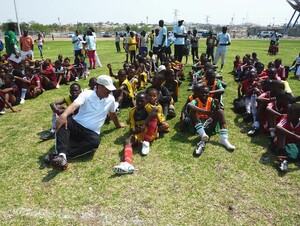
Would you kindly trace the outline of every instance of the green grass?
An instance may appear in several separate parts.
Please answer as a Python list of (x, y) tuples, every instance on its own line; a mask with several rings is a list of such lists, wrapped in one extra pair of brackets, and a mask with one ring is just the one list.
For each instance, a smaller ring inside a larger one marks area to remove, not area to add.
[[(228, 49), (224, 71), (224, 80), (229, 84), (224, 95), (225, 111), (229, 129), (230, 142), (237, 147), (233, 153), (226, 151), (219, 143), (219, 134), (212, 136), (201, 158), (193, 158), (192, 152), (199, 139), (197, 135), (179, 132), (178, 127), (179, 116), (169, 121), (172, 129), (164, 137), (153, 142), (149, 156), (141, 158), (136, 147), (133, 161), (136, 171), (133, 175), (115, 176), (112, 171), (112, 166), (119, 163), (124, 140), (128, 135), (128, 126), (123, 129), (115, 129), (112, 123), (103, 126), (101, 136), (101, 144), (93, 157), (84, 157), (70, 163), (67, 171), (61, 172), (49, 168), (39, 169), (41, 159), (48, 151), (53, 149), (53, 140), (40, 143), (39, 134), (51, 127), (51, 111), (48, 103), (68, 95), (68, 86), (62, 85), (60, 89), (46, 92), (35, 100), (27, 100), (24, 105), (15, 107), (22, 111), (16, 114), (10, 112), (1, 117), (0, 154), (0, 213), (1, 225), (174, 225), (297, 225), (300, 221), (300, 194), (299, 165), (290, 164), (291, 171), (283, 176), (277, 172), (273, 156), (267, 164), (260, 164), (260, 158), (267, 153), (268, 138), (263, 134), (252, 139), (245, 134), (251, 125), (243, 123), (241, 116), (231, 112), (232, 100), (237, 97), (237, 85), (230, 74), (235, 54), (243, 56), (247, 53), (257, 52), (260, 59), (265, 65), (276, 57), (267, 55), (268, 41), (260, 40), (232, 40), (232, 44)], [(112, 63), (114, 72), (121, 68), (125, 58), (124, 53), (116, 53), (113, 41), (98, 41), (98, 53), (104, 67), (107, 63)], [(49, 41), (45, 46), (44, 55), (54, 61), (60, 52), (65, 57), (73, 56), (71, 41)], [(290, 65), (299, 52), (300, 40), (281, 40), (279, 57), (283, 59), (283, 64)], [(187, 91), (189, 81), (185, 81), (180, 88), (179, 102), (175, 106), (179, 113), (190, 91)], [(289, 82), (295, 95), (300, 95), (298, 82), (290, 74)], [(107, 67), (91, 71), (93, 77), (108, 73)], [(122, 122), (127, 119), (129, 109), (124, 109), (120, 116)], [(79, 80), (82, 87), (87, 88), (87, 80)], [(204, 52), (204, 39), (200, 43), (200, 52)], [(191, 64), (187, 64), (185, 69), (186, 75), (190, 69)]]

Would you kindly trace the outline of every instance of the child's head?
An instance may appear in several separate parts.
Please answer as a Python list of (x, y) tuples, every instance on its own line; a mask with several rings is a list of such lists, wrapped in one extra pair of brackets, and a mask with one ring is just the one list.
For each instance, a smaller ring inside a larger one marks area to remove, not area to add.
[(69, 66), (70, 64), (70, 59), (67, 57), (66, 57), (63, 62), (64, 62), (65, 67), (66, 66)]
[(252, 53), (252, 58), (255, 59), (257, 58), (257, 53), (255, 52)]
[(158, 90), (154, 88), (149, 88), (147, 92), (147, 99), (148, 103), (150, 103), (152, 105), (156, 105), (158, 98)]
[(256, 62), (255, 65), (256, 71), (257, 69), (257, 74), (261, 74), (264, 69), (264, 64), (260, 62)]
[(170, 83), (174, 81), (175, 79), (175, 74), (173, 70), (166, 70), (165, 75), (165, 79), (167, 83)]
[(249, 73), (247, 77), (247, 80), (251, 83), (255, 80), (256, 76), (256, 72), (252, 70), (250, 71), (249, 72)]
[(193, 90), (194, 94), (195, 97), (200, 99), (202, 102), (206, 102), (208, 98), (209, 94), (209, 88), (200, 83), (196, 83)]
[(209, 68), (206, 72), (205, 76), (207, 81), (207, 84), (210, 86), (214, 84), (215, 80), (215, 74), (214, 70), (210, 69)]
[(157, 74), (153, 77), (152, 84), (153, 87), (156, 88), (160, 89), (161, 86), (164, 80), (164, 75), (163, 75), (159, 73)]
[(275, 63), (272, 61), (270, 62), (269, 62), (267, 67), (270, 68), (275, 67)]
[(25, 76), (29, 78), (30, 77), (32, 76), (34, 69), (29, 66), (25, 67)]
[(276, 68), (272, 67), (267, 70), (267, 74), (270, 79), (274, 79), (277, 73)]
[(6, 73), (3, 79), (4, 83), (7, 85), (12, 85), (14, 80), (14, 76), (10, 73)]
[(293, 104), (288, 107), (287, 116), (287, 120), (293, 122), (297, 122), (295, 123), (299, 122), (300, 114), (300, 103), (295, 103)]
[(79, 57), (75, 57), (74, 62), (75, 65), (79, 65), (80, 64), (80, 60)]
[(62, 62), (63, 60), (63, 55), (61, 54), (58, 55), (58, 60)]
[(120, 85), (122, 84), (122, 83), (126, 78), (126, 71), (124, 69), (120, 69), (118, 72), (118, 77)]
[(76, 99), (79, 95), (81, 92), (81, 86), (77, 83), (73, 83), (70, 87), (70, 93), (72, 100)]
[(282, 63), (282, 59), (281, 58), (277, 58), (277, 60), (276, 58), (274, 63), (276, 68), (280, 68), (279, 67)]
[(58, 60), (56, 60), (54, 65), (56, 69), (60, 69), (62, 64), (62, 62)]
[(236, 55), (235, 58), (236, 61), (239, 61), (240, 59), (240, 55)]
[(145, 92), (141, 92), (137, 94), (136, 97), (136, 109), (139, 110), (143, 109), (147, 103), (147, 96)]
[(90, 78), (89, 81), (88, 87), (89, 86), (91, 90), (94, 90), (95, 86), (96, 88), (97, 83), (97, 79), (93, 77), (94, 78)]
[(197, 34), (197, 30), (195, 28), (193, 31), (193, 35), (196, 36)]
[(134, 33), (132, 30), (130, 33), (131, 38), (132, 37), (133, 38), (135, 34)]

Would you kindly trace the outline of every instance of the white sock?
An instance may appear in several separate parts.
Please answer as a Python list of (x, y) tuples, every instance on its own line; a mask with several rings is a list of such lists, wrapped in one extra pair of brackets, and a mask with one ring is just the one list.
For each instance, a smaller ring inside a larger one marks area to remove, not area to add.
[(60, 153), (59, 156), (62, 156), (65, 160), (66, 158), (67, 160), (66, 155), (65, 153)]
[(25, 99), (26, 94), (27, 90), (28, 89), (22, 88), (21, 91), (21, 99)]

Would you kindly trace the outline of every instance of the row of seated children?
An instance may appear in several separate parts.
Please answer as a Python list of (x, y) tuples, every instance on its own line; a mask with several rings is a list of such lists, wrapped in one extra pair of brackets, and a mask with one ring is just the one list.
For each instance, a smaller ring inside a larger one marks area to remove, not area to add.
[[(241, 59), (239, 55), (236, 56), (234, 61), (233, 62), (233, 73), (235, 81), (243, 81), (245, 76), (245, 73), (249, 73), (247, 72), (253, 69), (251, 68), (256, 68), (258, 67), (258, 63), (260, 63), (259, 58), (258, 58), (256, 53), (254, 51), (251, 56), (248, 54), (245, 55), (241, 61)], [(281, 80), (286, 80), (288, 77), (289, 67), (282, 64), (282, 59), (277, 57), (273, 63), (277, 71), (277, 75), (279, 76)]]
[[(24, 103), (25, 99), (29, 99), (34, 98), (38, 96), (43, 93), (43, 91), (52, 89), (59, 88), (61, 83), (69, 84), (71, 80), (78, 81), (78, 75), (87, 76), (88, 74), (84, 66), (80, 63), (79, 58), (75, 58), (75, 64), (71, 65), (69, 57), (64, 59), (63, 63), (61, 63), (63, 57), (60, 55), (54, 65), (51, 64), (51, 60), (47, 59), (43, 61), (36, 61), (34, 66), (32, 66), (31, 62), (26, 60), (21, 62), (14, 69), (12, 64), (4, 60), (1, 61), (0, 72), (0, 80), (1, 86), (0, 88), (5, 100), (13, 106)], [(8, 108), (7, 104), (4, 104), (4, 107), (0, 109), (1, 110), (1, 114), (5, 114), (7, 108)], [(13, 76), (8, 76), (11, 74)]]
[[(268, 68), (264, 69), (264, 66), (260, 61), (245, 74), (243, 82), (238, 88), (238, 96), (244, 99), (245, 103), (246, 116), (243, 119), (248, 122), (253, 121), (252, 125), (253, 129), (248, 132), (248, 136), (254, 136), (262, 130), (269, 135), (272, 144), (278, 145), (277, 140), (278, 140), (277, 132), (278, 124), (283, 117), (286, 117), (289, 107), (296, 102), (300, 100), (300, 97), (294, 97), (287, 81), (286, 80), (282, 80), (278, 74), (278, 68), (276, 68), (275, 63), (271, 62), (268, 64)], [(288, 169), (281, 164), (280, 169)], [(279, 159), (286, 164), (286, 159)], [(280, 147), (282, 150), (282, 141)], [(295, 124), (295, 128), (299, 125)]]

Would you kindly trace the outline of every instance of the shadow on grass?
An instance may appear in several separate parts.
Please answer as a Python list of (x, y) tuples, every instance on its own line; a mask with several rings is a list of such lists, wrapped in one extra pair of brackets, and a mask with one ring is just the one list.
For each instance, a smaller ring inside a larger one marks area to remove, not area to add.
[[(39, 156), (37, 161), (39, 165), (40, 163), (39, 169), (41, 169), (52, 168), (50, 164), (45, 162), (45, 157), (50, 154), (54, 154), (55, 152), (55, 146), (53, 145), (48, 151), (48, 152), (41, 156)], [(78, 157), (70, 158), (68, 158), (68, 163), (83, 162), (87, 162), (92, 160), (94, 156), (96, 149), (95, 150), (91, 152)], [(48, 172), (48, 173), (42, 180), (42, 182), (48, 182), (55, 177), (58, 173), (63, 171), (64, 170), (56, 169), (52, 169), (52, 171)], [(73, 141), (69, 141), (71, 142), (71, 145), (75, 145), (77, 143)]]

